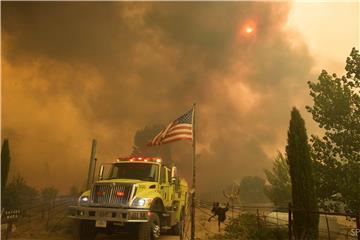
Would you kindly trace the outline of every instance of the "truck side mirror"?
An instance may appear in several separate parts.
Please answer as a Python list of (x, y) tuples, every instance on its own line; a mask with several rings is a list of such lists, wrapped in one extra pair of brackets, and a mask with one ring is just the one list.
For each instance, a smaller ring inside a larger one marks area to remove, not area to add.
[(104, 165), (101, 165), (99, 172), (98, 179), (101, 180), (103, 179), (104, 167)]
[(172, 182), (175, 182), (177, 173), (177, 168), (176, 167), (172, 167), (171, 172), (171, 176)]

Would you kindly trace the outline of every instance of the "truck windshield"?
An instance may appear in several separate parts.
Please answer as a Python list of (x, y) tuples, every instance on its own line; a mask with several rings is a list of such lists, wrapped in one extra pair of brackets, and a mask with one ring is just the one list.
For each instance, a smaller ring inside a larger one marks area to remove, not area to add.
[(158, 165), (156, 164), (140, 163), (118, 163), (111, 166), (109, 177), (108, 179), (133, 179), (145, 181), (150, 181), (155, 182), (157, 181), (158, 171)]

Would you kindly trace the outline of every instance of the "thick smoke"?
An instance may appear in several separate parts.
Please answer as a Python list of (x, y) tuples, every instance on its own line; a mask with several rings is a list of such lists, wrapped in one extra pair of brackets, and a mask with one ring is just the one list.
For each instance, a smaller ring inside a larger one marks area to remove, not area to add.
[[(312, 63), (307, 50), (286, 26), (290, 3), (212, 2), (151, 2), (75, 3), (24, 3), (2, 3), (2, 68), (2, 94), (3, 98), (2, 119), (2, 137), (9, 138), (13, 163), (11, 171), (23, 175), (32, 183), (40, 187), (50, 184), (67, 191), (73, 184), (81, 186), (85, 180), (92, 137), (98, 140), (97, 156), (102, 162), (111, 161), (116, 157), (130, 154), (134, 135), (137, 130), (152, 124), (166, 124), (191, 108), (193, 101), (198, 104), (196, 134), (197, 134), (199, 191), (205, 194), (209, 191), (215, 192), (246, 175), (262, 175), (263, 169), (271, 166), (271, 159), (278, 149), (284, 145), (291, 106), (303, 103), (302, 96), (306, 94), (306, 82), (314, 77), (310, 75)], [(191, 145), (187, 142), (173, 143), (173, 158), (183, 174), (190, 180), (191, 174)], [(241, 29), (248, 20), (256, 23), (256, 32), (251, 36), (244, 36)]]

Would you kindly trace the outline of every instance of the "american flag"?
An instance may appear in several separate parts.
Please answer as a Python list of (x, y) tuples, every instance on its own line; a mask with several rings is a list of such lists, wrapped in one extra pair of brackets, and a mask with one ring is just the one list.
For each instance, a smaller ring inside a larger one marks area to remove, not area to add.
[(193, 118), (193, 109), (192, 109), (172, 122), (164, 129), (159, 132), (148, 144), (148, 146), (151, 146), (164, 144), (179, 140), (192, 140), (193, 138), (192, 126)]

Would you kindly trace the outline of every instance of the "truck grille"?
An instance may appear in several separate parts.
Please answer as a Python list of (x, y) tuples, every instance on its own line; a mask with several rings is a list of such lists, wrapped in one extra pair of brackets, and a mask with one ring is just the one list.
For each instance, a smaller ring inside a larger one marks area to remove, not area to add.
[(98, 183), (93, 186), (91, 193), (91, 202), (96, 205), (106, 206), (106, 205), (110, 206), (117, 205), (128, 205), (129, 202), (131, 198), (133, 186), (132, 184), (121, 184), (105, 183), (107, 184), (102, 183)]

